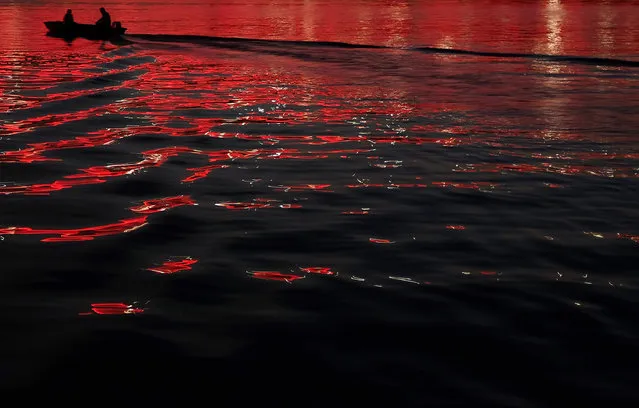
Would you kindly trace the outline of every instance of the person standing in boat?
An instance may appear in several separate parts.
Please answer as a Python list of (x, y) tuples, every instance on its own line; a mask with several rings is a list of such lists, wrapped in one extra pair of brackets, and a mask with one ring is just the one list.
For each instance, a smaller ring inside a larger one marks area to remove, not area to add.
[(74, 24), (74, 18), (71, 9), (68, 9), (63, 19), (63, 23), (66, 25), (70, 25)]
[(102, 7), (99, 9), (102, 16), (96, 23), (96, 26), (104, 28), (110, 28), (111, 26), (111, 18), (109, 14), (105, 9), (106, 8)]

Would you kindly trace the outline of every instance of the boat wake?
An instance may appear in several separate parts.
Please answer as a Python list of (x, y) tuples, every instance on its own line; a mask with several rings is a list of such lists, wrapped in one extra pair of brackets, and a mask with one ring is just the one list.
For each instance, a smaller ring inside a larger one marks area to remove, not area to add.
[(235, 45), (240, 48), (243, 45), (269, 45), (267, 46), (288, 45), (316, 46), (323, 47), (375, 49), (380, 49), (391, 48), (385, 46), (360, 44), (341, 42), (319, 41), (270, 40), (266, 39), (255, 39), (239, 37), (223, 37), (211, 36), (189, 35), (142, 34), (133, 34), (126, 37), (137, 39), (160, 42), (188, 43), (195, 44), (217, 46), (228, 46)]
[(509, 58), (542, 60), (560, 62), (605, 66), (634, 67), (639, 67), (639, 61), (635, 61), (615, 58), (598, 57), (550, 54), (526, 53), (496, 52), (467, 50), (459, 49), (454, 49), (435, 47), (414, 47), (413, 50), (429, 53), (477, 56), (482, 57)]
[(143, 34), (126, 35), (127, 38), (147, 41), (171, 43), (182, 43), (212, 46), (222, 48), (249, 51), (260, 51), (255, 47), (267, 47), (263, 51), (272, 52), (272, 47), (277, 47), (283, 50), (277, 54), (285, 54), (284, 47), (296, 46), (313, 47), (325, 47), (349, 49), (397, 49), (434, 54), (442, 54), (483, 57), (538, 60), (578, 64), (617, 67), (639, 67), (639, 61), (615, 58), (572, 55), (560, 55), (533, 53), (498, 52), (422, 46), (399, 48), (380, 45), (361, 44), (341, 42), (319, 41), (301, 41), (256, 39), (237, 37), (225, 37), (190, 35)]

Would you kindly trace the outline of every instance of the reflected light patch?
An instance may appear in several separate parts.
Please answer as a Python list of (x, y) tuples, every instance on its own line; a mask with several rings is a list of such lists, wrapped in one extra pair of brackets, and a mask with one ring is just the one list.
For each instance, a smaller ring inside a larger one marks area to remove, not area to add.
[(290, 209), (297, 209), (302, 208), (302, 204), (292, 203), (288, 203), (278, 204), (279, 200), (264, 198), (256, 198), (249, 202), (223, 202), (215, 203), (215, 206), (222, 207), (229, 210), (246, 210), (269, 209), (273, 208)]
[(618, 238), (623, 239), (628, 239), (638, 244), (639, 244), (639, 235), (634, 235), (623, 233), (618, 233), (617, 236)]
[(105, 183), (107, 180), (95, 177), (87, 177), (87, 178), (75, 180), (59, 180), (52, 183), (46, 184), (19, 185), (17, 186), (0, 186), (0, 195), (22, 194), (23, 195), (48, 195), (51, 193), (81, 185), (88, 185)]
[(94, 136), (88, 136), (78, 137), (73, 139), (50, 142), (35, 143), (29, 144), (26, 148), (14, 151), (10, 151), (0, 152), (0, 162), (13, 163), (28, 163), (50, 161), (61, 161), (61, 159), (50, 158), (42, 156), (44, 153), (57, 150), (85, 148), (89, 148), (108, 145), (120, 139), (130, 136), (130, 132), (122, 130), (116, 131), (106, 130), (96, 131)]
[(112, 235), (131, 232), (147, 225), (147, 216), (120, 220), (119, 222), (110, 224), (84, 228), (74, 229), (34, 229), (27, 227), (14, 227), (0, 228), (0, 235), (53, 235), (55, 237), (45, 238), (40, 241), (45, 242), (59, 242), (90, 241), (97, 237)]
[(169, 260), (165, 261), (162, 265), (155, 267), (147, 268), (147, 270), (161, 274), (173, 274), (179, 272), (190, 270), (193, 268), (191, 267), (199, 261), (190, 257), (185, 257), (184, 259), (176, 260)]
[(143, 313), (145, 309), (134, 305), (130, 305), (122, 303), (95, 303), (91, 305), (91, 312), (80, 313), (80, 315), (88, 315), (92, 314), (103, 315), (117, 315), (138, 314)]
[(369, 238), (369, 242), (379, 244), (392, 244), (396, 242), (397, 241), (392, 241), (387, 239), (375, 238), (371, 238), (373, 237)]
[(305, 268), (300, 268), (300, 270), (306, 273), (325, 275), (332, 275), (336, 276), (337, 274), (336, 272), (332, 271), (330, 267), (303, 267)]
[(276, 271), (250, 271), (246, 273), (248, 273), (254, 278), (258, 279), (280, 281), (290, 283), (296, 280), (305, 278), (303, 276), (296, 275), (290, 274), (284, 274), (280, 272)]
[(287, 192), (298, 192), (311, 190), (312, 191), (332, 192), (332, 190), (329, 190), (330, 184), (303, 184), (299, 185), (270, 185), (269, 187), (276, 191)]
[(150, 214), (165, 211), (169, 209), (187, 205), (197, 205), (197, 203), (192, 200), (190, 196), (180, 195), (181, 196), (170, 197), (148, 200), (144, 201), (142, 205), (131, 207), (130, 210), (137, 213), (146, 214)]
[(192, 168), (187, 168), (187, 170), (193, 172), (193, 174), (183, 179), (182, 182), (188, 183), (196, 181), (204, 178), (208, 176), (212, 171), (216, 169), (226, 168), (230, 167), (227, 165), (210, 165), (206, 166)]
[(346, 215), (366, 215), (370, 214), (370, 209), (368, 208), (362, 208), (358, 210), (342, 211), (341, 214)]

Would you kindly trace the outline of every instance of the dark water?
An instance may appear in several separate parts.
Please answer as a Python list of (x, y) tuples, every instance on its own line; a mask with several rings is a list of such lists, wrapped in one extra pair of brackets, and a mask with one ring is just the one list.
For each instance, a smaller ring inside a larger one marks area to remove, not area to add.
[(503, 1), (273, 1), (186, 2), (113, 0), (103, 3), (131, 34), (123, 44), (46, 38), (42, 21), (59, 19), (70, 6), (79, 21), (95, 21), (97, 2), (14, 1), (0, 4), (0, 171), (0, 302), (4, 335), (0, 368), (2, 390), (19, 392), (21, 397), (63, 396), (92, 404), (107, 399), (156, 403), (197, 397), (206, 404), (294, 404), (298, 406), (434, 406), (455, 405), (527, 407), (629, 404), (639, 402), (635, 384), (639, 361), (637, 305), (639, 130), (639, 6), (633, 2)]

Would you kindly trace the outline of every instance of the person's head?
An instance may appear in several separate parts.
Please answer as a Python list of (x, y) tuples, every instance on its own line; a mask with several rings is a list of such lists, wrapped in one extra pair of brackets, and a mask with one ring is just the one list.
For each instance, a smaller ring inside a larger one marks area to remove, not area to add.
[(104, 7), (102, 7), (98, 10), (103, 14), (107, 12), (106, 11)]
[(72, 10), (70, 9), (69, 9), (65, 12), (68, 14), (72, 14)]

